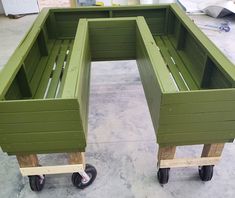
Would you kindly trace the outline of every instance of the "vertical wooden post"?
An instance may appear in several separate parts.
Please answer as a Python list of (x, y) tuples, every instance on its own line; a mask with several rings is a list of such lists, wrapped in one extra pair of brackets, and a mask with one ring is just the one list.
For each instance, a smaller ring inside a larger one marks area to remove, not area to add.
[(185, 28), (182, 24), (179, 24), (179, 31), (177, 37), (178, 37), (177, 40), (176, 48), (179, 50), (183, 49), (184, 47), (184, 45), (186, 33), (187, 32)]
[(69, 160), (68, 158), (69, 165), (70, 164), (83, 164), (84, 170), (85, 168), (85, 156), (83, 152), (70, 152), (72, 153), (68, 153)]
[(23, 64), (19, 70), (16, 77), (18, 81), (19, 88), (21, 93), (24, 98), (30, 98), (32, 97), (32, 93), (29, 83), (28, 78), (26, 72), (25, 65), (23, 62)]
[(51, 12), (49, 16), (50, 24), (49, 31), (52, 38), (53, 36), (54, 40), (55, 38), (56, 40), (59, 35), (58, 28), (57, 30), (57, 25), (55, 17), (55, 15), (52, 11), (52, 14)]
[(168, 28), (169, 22), (168, 24), (169, 20), (168, 22), (169, 18), (169, 8), (166, 8), (165, 11), (165, 21), (164, 26), (165, 24), (164, 30), (165, 34), (168, 34)]
[(211, 75), (213, 71), (214, 64), (208, 56), (206, 56), (204, 63), (204, 68), (203, 75), (201, 83), (201, 88), (210, 88), (210, 81)]
[(20, 168), (29, 167), (35, 167), (39, 166), (39, 163), (38, 158), (36, 154), (31, 154), (29, 155), (16, 155), (16, 157), (18, 161)]
[(47, 34), (45, 29), (44, 26), (39, 34), (38, 39), (38, 43), (40, 51), (43, 56), (47, 56), (48, 54), (48, 48), (46, 40), (46, 34)]
[(160, 164), (160, 160), (173, 159), (174, 159), (176, 151), (176, 146), (160, 147), (159, 145), (158, 156), (158, 161)]
[(109, 12), (109, 18), (113, 18), (113, 11), (111, 9)]
[(216, 144), (205, 144), (202, 151), (201, 157), (220, 157), (221, 155), (225, 144), (223, 143), (220, 143)]

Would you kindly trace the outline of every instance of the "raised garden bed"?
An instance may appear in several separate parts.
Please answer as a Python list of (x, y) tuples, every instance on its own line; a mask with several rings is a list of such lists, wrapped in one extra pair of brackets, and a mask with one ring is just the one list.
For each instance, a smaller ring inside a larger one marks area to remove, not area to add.
[(169, 5), (125, 7), (96, 7), (69, 9), (57, 9), (43, 10), (24, 39), (0, 74), (0, 115), (0, 145), (7, 154), (28, 153), (46, 153), (61, 152), (84, 151), (86, 146), (86, 140), (88, 112), (90, 61), (120, 60), (136, 59), (156, 134), (158, 143), (162, 146), (204, 144), (232, 141), (235, 136), (234, 105), (233, 97), (235, 93), (234, 87), (235, 71), (234, 65), (229, 61), (175, 4)]

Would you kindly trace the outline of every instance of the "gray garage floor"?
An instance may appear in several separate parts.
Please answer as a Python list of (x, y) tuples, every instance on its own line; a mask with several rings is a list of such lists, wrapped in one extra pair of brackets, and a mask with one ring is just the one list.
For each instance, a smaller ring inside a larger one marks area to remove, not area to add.
[[(42, 192), (38, 193), (31, 192), (28, 183), (28, 179), (24, 178), (20, 175), (17, 162), (14, 156), (9, 157), (0, 150), (0, 198), (6, 198), (60, 197), (111, 198), (126, 198), (133, 197), (142, 198), (146, 197), (151, 198), (179, 198), (183, 197), (188, 198), (202, 198), (209, 197), (218, 198), (222, 197), (231, 198), (235, 198), (235, 144), (226, 144), (220, 164), (215, 168), (213, 180), (205, 184), (199, 180), (197, 167), (172, 169), (169, 183), (163, 187), (158, 184), (156, 175), (157, 171), (156, 162), (157, 145), (143, 90), (135, 61), (122, 61), (118, 62), (106, 62), (94, 63), (92, 67), (90, 104), (89, 125), (88, 145), (86, 155), (87, 162), (96, 166), (98, 172), (98, 176), (93, 185), (86, 189), (81, 191), (73, 187), (71, 183), (70, 175), (61, 175), (47, 176), (45, 188)], [(36, 16), (34, 15), (15, 20), (11, 20), (4, 17), (0, 17), (0, 68), (4, 65), (9, 57), (16, 47), (20, 40), (32, 23)], [(234, 29), (228, 34), (223, 33), (213, 34), (209, 31), (206, 32), (218, 46), (223, 47), (222, 43), (217, 39), (222, 37), (227, 47), (222, 49), (233, 62), (235, 57), (234, 44)], [(66, 154), (56, 154), (54, 155), (40, 155), (41, 165), (51, 164), (66, 163)], [(202, 146), (195, 146), (191, 147), (180, 147), (177, 152), (177, 156), (181, 156), (188, 157), (200, 155)], [(201, 21), (207, 21), (201, 17), (194, 19)]]

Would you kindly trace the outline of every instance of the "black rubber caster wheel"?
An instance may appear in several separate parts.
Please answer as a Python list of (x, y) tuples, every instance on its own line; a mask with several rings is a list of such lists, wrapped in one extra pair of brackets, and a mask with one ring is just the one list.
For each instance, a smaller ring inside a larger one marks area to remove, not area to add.
[(95, 167), (89, 164), (86, 164), (86, 166), (85, 171), (90, 178), (90, 180), (88, 181), (84, 181), (84, 180), (80, 174), (78, 173), (73, 173), (72, 176), (72, 182), (74, 186), (80, 189), (83, 189), (87, 187), (92, 184), (95, 179), (97, 175), (97, 171), (96, 171)]
[(213, 175), (213, 167), (215, 166), (211, 165), (207, 165), (209, 166), (203, 166), (199, 167), (199, 175), (202, 181), (210, 181), (212, 179)]
[(45, 182), (45, 178), (44, 174), (43, 176), (36, 175), (34, 176), (29, 176), (29, 181), (30, 187), (32, 191), (41, 191), (43, 189)]
[(163, 184), (167, 184), (169, 179), (169, 174), (170, 168), (160, 168), (158, 171), (158, 179), (159, 183), (163, 185)]

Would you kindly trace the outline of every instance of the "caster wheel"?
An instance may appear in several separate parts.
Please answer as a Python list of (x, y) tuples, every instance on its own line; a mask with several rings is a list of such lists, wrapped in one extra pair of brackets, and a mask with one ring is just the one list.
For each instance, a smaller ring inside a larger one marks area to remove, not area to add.
[(212, 179), (213, 175), (213, 167), (215, 166), (211, 165), (207, 165), (209, 166), (203, 166), (199, 167), (199, 175), (202, 181), (210, 181)]
[(167, 184), (169, 179), (169, 174), (170, 168), (160, 168), (158, 171), (158, 180), (160, 184)]
[(37, 175), (33, 176), (29, 176), (29, 181), (30, 187), (32, 191), (41, 191), (43, 189), (45, 182), (45, 175), (41, 176)]
[(87, 187), (92, 184), (95, 179), (97, 175), (97, 171), (96, 171), (95, 167), (89, 164), (86, 164), (85, 172), (86, 172), (90, 179), (89, 181), (85, 181), (82, 176), (78, 173), (73, 173), (72, 176), (72, 182), (74, 186), (80, 189), (83, 189)]

